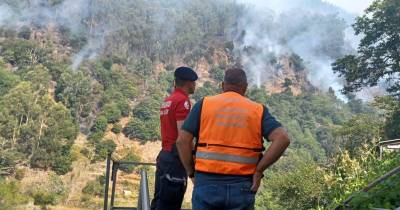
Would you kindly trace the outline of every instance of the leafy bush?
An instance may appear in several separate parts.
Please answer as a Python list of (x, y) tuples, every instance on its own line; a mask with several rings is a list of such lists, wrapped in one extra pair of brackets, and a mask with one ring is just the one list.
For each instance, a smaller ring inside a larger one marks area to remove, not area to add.
[(11, 209), (15, 208), (15, 206), (27, 203), (29, 200), (27, 196), (19, 192), (21, 191), (20, 187), (18, 183), (14, 181), (7, 181), (3, 179), (0, 176), (0, 209)]
[(54, 174), (50, 174), (49, 178), (47, 179), (43, 179), (39, 181), (33, 183), (29, 186), (28, 187), (28, 192), (27, 192), (34, 200), (34, 204), (42, 206), (42, 208), (46, 208), (47, 205), (55, 205), (59, 203), (65, 199), (68, 195), (68, 192), (63, 182), (60, 177)]
[(123, 130), (124, 135), (128, 137), (129, 138), (137, 138), (144, 141), (151, 140), (159, 139), (160, 137), (159, 124), (158, 119), (154, 119), (146, 121), (143, 121), (139, 119), (134, 119), (134, 120), (128, 123), (128, 124)]
[(25, 176), (26, 170), (23, 168), (19, 168), (15, 170), (15, 179), (19, 180), (19, 181), (23, 179)]
[(114, 123), (112, 130), (111, 131), (116, 134), (119, 134), (122, 130), (122, 125), (118, 123), (116, 123), (115, 125)]
[(209, 96), (214, 95), (222, 91), (218, 91), (222, 88), (220, 88), (208, 81), (204, 83), (202, 87), (198, 88), (197, 89), (194, 94), (193, 97), (196, 101), (198, 101), (206, 96)]
[[(138, 155), (134, 154), (132, 151), (128, 153), (122, 160), (122, 161), (139, 162), (141, 161), (141, 159)], [(127, 173), (132, 173), (136, 166), (130, 165), (121, 165), (119, 168), (123, 171)]]
[(215, 81), (219, 82), (222, 82), (224, 78), (224, 70), (218, 67), (214, 66), (215, 67), (211, 68), (210, 73), (211, 79), (212, 77)]
[(108, 154), (113, 152), (116, 148), (116, 144), (111, 140), (104, 140), (106, 141), (101, 141), (95, 145), (95, 154), (94, 161), (99, 161), (104, 160), (107, 158)]
[(96, 133), (105, 132), (107, 128), (107, 118), (104, 116), (99, 116), (94, 123), (91, 129), (92, 132)]
[(119, 109), (118, 104), (114, 103), (110, 103), (105, 105), (102, 110), (102, 116), (103, 114), (106, 118), (108, 123), (113, 123), (118, 122), (122, 115), (120, 108)]
[(97, 177), (96, 180), (89, 181), (86, 185), (82, 190), (83, 193), (94, 196), (98, 196), (100, 197), (104, 195), (104, 184), (101, 183), (99, 179), (99, 177)]
[(133, 111), (134, 118), (137, 118), (144, 121), (152, 119), (156, 117), (158, 118), (160, 103), (160, 102), (152, 98), (148, 98), (144, 100), (135, 107)]

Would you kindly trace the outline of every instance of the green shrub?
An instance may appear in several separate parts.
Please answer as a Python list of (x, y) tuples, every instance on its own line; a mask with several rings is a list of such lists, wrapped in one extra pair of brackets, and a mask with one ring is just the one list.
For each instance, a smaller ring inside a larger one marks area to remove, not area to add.
[(68, 192), (63, 182), (60, 177), (52, 173), (51, 173), (48, 179), (43, 179), (39, 181), (33, 183), (29, 186), (27, 186), (27, 193), (34, 199), (34, 203), (35, 205), (39, 205), (43, 208), (46, 208), (47, 205), (54, 205), (58, 204), (64, 200), (68, 196)]
[(224, 78), (224, 70), (218, 67), (214, 66), (215, 67), (211, 68), (210, 73), (211, 78), (212, 78), (217, 82), (222, 82)]
[(105, 133), (103, 132), (94, 132), (96, 133), (91, 133), (88, 138), (88, 139), (90, 142), (95, 144), (96, 143), (100, 142), (103, 138)]
[(25, 176), (26, 170), (23, 168), (19, 168), (15, 170), (15, 178), (18, 180), (22, 180)]
[(0, 209), (5, 209), (3, 210), (9, 209), (13, 209), (17, 205), (25, 204), (29, 201), (28, 196), (24, 195), (25, 194), (20, 193), (21, 189), (18, 183), (14, 181), (7, 181), (3, 179), (0, 176)]
[(122, 125), (118, 123), (116, 123), (115, 125), (114, 123), (112, 130), (111, 131), (116, 134), (117, 134), (121, 133), (122, 129)]
[(86, 185), (82, 190), (83, 193), (94, 196), (98, 196), (100, 197), (104, 195), (104, 187), (100, 182), (98, 178), (95, 180), (89, 181)]
[(132, 121), (128, 123), (128, 124), (123, 130), (124, 135), (128, 137), (129, 138), (137, 138), (144, 141), (151, 140), (155, 140), (160, 138), (159, 124), (158, 119), (154, 119), (146, 121), (143, 121), (139, 119), (136, 119)]
[[(128, 153), (122, 160), (122, 161), (139, 162), (141, 161), (141, 158), (137, 155), (132, 152)], [(129, 165), (121, 165), (119, 168), (123, 171), (127, 173), (132, 173), (133, 171), (136, 167), (137, 166)]]
[(122, 113), (120, 109), (116, 103), (112, 102), (113, 103), (107, 104), (105, 105), (102, 110), (102, 116), (103, 114), (106, 118), (108, 123), (113, 123), (118, 122), (122, 115)]
[(91, 131), (95, 133), (98, 132), (105, 132), (107, 128), (107, 118), (104, 116), (99, 116), (94, 123), (91, 129)]
[(103, 141), (100, 141), (100, 142), (96, 144), (95, 149), (95, 154), (94, 161), (101, 161), (106, 159), (109, 153), (112, 153), (116, 148), (116, 144), (111, 140), (107, 140)]
[(72, 170), (72, 159), (70, 155), (71, 154), (66, 154), (68, 155), (61, 155), (56, 157), (54, 161), (53, 168), (52, 168), (58, 175), (62, 175), (67, 173), (68, 172)]

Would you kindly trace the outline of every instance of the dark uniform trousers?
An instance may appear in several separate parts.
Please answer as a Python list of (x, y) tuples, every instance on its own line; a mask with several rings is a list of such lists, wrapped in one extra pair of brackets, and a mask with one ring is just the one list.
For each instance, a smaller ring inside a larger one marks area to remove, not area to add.
[(186, 190), (187, 184), (187, 177), (186, 172), (179, 158), (179, 156), (176, 150), (176, 147), (174, 147), (173, 152), (161, 151), (157, 157), (156, 168), (155, 186), (155, 190), (154, 197), (151, 203), (151, 210), (177, 210), (181, 209), (183, 198)]

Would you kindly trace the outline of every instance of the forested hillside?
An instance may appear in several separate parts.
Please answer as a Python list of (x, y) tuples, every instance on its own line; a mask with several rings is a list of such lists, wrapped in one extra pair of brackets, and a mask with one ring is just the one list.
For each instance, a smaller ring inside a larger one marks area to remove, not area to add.
[[(241, 66), (248, 72), (251, 85), (247, 93), (248, 97), (266, 105), (270, 111), (286, 128), (293, 142), (279, 162), (267, 171), (256, 202), (258, 209), (332, 209), (353, 194), (357, 195), (350, 204), (354, 209), (381, 208), (393, 209), (400, 206), (399, 174), (383, 183), (370, 193), (357, 194), (362, 187), (400, 164), (400, 153), (385, 153), (382, 159), (378, 159), (377, 146), (379, 141), (400, 138), (399, 66), (400, 4), (395, 0), (377, 0), (353, 25), (356, 35), (366, 34), (357, 49), (353, 48), (345, 32), (355, 17), (336, 7), (318, 0), (304, 0), (278, 11), (231, 0), (154, 0), (122, 0), (117, 2), (109, 0), (3, 0), (0, 4), (0, 209), (101, 209), (102, 203), (105, 158), (110, 151), (115, 159), (154, 161), (160, 146), (159, 109), (161, 101), (173, 88), (173, 69), (184, 64), (195, 69), (200, 77), (196, 91), (192, 98), (194, 102), (205, 96), (219, 93), (224, 71), (231, 66)], [(120, 175), (122, 188), (117, 188), (117, 203), (130, 204), (137, 197), (138, 175), (134, 168), (126, 167)], [(359, 90), (367, 86), (387, 89), (387, 94), (367, 102), (357, 97)], [(381, 43), (380, 37), (389, 37), (386, 43)], [(333, 76), (332, 67), (341, 77)], [(125, 195), (126, 190), (132, 191), (134, 195)]]

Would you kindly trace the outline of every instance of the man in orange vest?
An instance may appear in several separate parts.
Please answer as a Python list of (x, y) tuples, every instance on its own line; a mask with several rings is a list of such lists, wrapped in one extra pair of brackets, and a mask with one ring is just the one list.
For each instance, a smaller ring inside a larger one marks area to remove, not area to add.
[[(237, 67), (226, 71), (222, 86), (224, 93), (215, 96), (207, 97), (196, 103), (182, 127), (177, 143), (180, 158), (188, 175), (195, 184), (192, 199), (192, 209), (197, 210), (213, 210), (236, 209), (246, 210), (254, 209), (255, 195), (259, 187), (265, 170), (279, 159), (290, 143), (289, 137), (281, 125), (268, 111), (266, 107), (250, 100), (244, 96), (248, 86), (245, 72)], [(272, 143), (264, 154), (263, 137)], [(198, 138), (193, 149), (193, 137)]]

